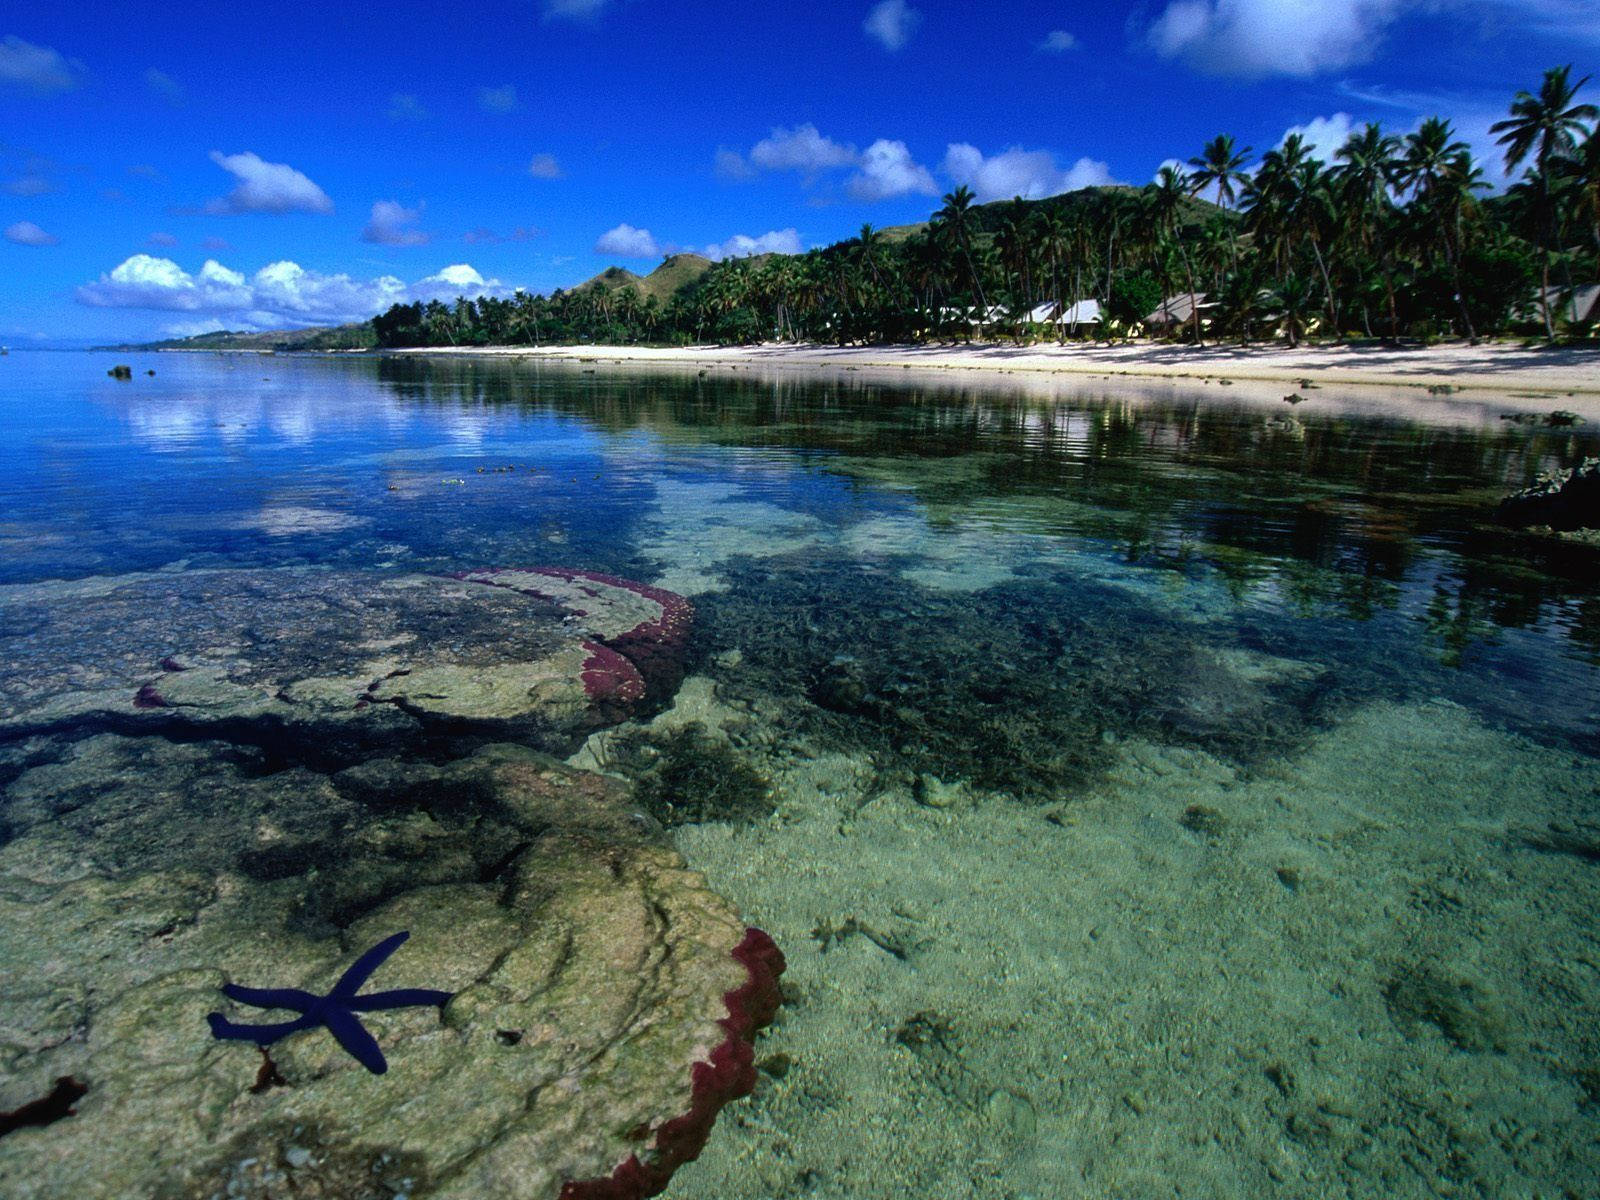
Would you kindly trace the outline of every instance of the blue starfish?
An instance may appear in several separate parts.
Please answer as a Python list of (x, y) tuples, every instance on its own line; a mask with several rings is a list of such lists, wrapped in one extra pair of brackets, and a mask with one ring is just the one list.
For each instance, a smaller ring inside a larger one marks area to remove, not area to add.
[(409, 937), (409, 932), (399, 932), (367, 951), (346, 971), (328, 994), (322, 997), (297, 989), (256, 989), (226, 983), (221, 990), (230, 999), (253, 1007), (287, 1009), (304, 1014), (293, 1021), (259, 1025), (235, 1024), (214, 1011), (206, 1018), (216, 1039), (251, 1041), (263, 1047), (295, 1032), (325, 1025), (344, 1049), (375, 1074), (384, 1074), (388, 1066), (379, 1045), (354, 1014), (416, 1006), (444, 1006), (452, 997), (452, 993), (423, 989), (399, 989), (360, 996), (356, 994), (366, 981)]

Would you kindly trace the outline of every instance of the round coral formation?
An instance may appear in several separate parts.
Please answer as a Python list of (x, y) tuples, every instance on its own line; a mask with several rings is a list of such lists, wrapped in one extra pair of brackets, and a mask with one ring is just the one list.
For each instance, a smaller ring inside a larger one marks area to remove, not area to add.
[[(0, 1171), (8, 1198), (217, 1195), (625, 1200), (656, 1193), (705, 1143), (718, 1109), (754, 1085), (752, 1037), (775, 1013), (783, 955), (687, 867), (626, 785), (546, 757), (676, 685), (693, 610), (673, 594), (596, 573), (552, 569), (441, 577), (332, 571), (222, 571), (50, 587), (3, 647), (34, 670), (28, 687), (0, 682), (0, 736), (27, 752), (6, 759), (8, 805), (0, 842), (0, 957), (10, 981), (0, 1045)], [(230, 1005), (223, 984), (324, 994), (360, 950), (409, 929), (405, 950), (378, 968), (370, 989), (451, 993), (448, 1005), (361, 1013), (390, 1070), (375, 1077), (319, 1027), (267, 1045), (212, 1040), (205, 1014), (265, 1023), (287, 1016)], [(124, 631), (116, 649), (84, 634), (93, 626)]]

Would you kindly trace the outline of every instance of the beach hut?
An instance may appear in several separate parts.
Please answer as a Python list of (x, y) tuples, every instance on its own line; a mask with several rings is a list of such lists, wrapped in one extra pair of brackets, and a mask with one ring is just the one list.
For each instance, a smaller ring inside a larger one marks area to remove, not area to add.
[(1198, 309), (1200, 316), (1200, 324), (1203, 329), (1209, 322), (1204, 312), (1216, 305), (1208, 300), (1206, 293), (1182, 293), (1166, 298), (1159, 307), (1143, 319), (1143, 323), (1149, 333), (1168, 333), (1192, 326)]
[(1079, 326), (1094, 326), (1100, 322), (1102, 309), (1098, 300), (1079, 300), (1069, 306), (1059, 301), (1048, 301), (1035, 307), (1026, 318), (1029, 323), (1039, 325), (1050, 325), (1063, 328), (1073, 329)]
[(1600, 321), (1600, 284), (1582, 284), (1571, 288), (1555, 287), (1544, 289), (1532, 300), (1530, 309), (1521, 313), (1525, 318), (1543, 320), (1544, 305), (1548, 304), (1552, 320), (1573, 325), (1584, 325)]

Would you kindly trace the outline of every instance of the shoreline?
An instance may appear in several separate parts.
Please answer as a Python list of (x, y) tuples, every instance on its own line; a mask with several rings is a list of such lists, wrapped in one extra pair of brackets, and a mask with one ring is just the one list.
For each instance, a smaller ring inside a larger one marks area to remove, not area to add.
[(1093, 376), (1106, 374), (1194, 380), (1225, 378), (1242, 382), (1312, 382), (1380, 386), (1448, 386), (1461, 390), (1531, 389), (1600, 396), (1600, 348), (1561, 347), (1525, 349), (1518, 345), (1484, 343), (1475, 347), (1457, 344), (1416, 347), (1339, 344), (1287, 348), (1274, 345), (1194, 347), (1161, 343), (1037, 345), (1019, 346), (1000, 343), (843, 347), (787, 343), (763, 343), (754, 345), (666, 347), (601, 345), (432, 347), (389, 350), (380, 353), (692, 364), (747, 364), (976, 370)]
[(528, 361), (559, 366), (602, 366), (685, 372), (746, 372), (767, 379), (855, 375), (856, 382), (880, 385), (912, 381), (977, 390), (1001, 390), (1038, 399), (1062, 399), (1091, 387), (1138, 399), (1165, 399), (1214, 384), (1229, 401), (1282, 408), (1286, 399), (1321, 401), (1314, 408), (1433, 422), (1480, 424), (1506, 419), (1529, 420), (1564, 409), (1588, 424), (1600, 423), (1600, 348), (1524, 348), (1503, 343), (1405, 348), (1385, 346), (1193, 347), (1163, 344), (1010, 346), (1005, 344), (847, 347), (767, 343), (745, 347), (515, 346), (398, 349), (378, 353), (412, 356)]

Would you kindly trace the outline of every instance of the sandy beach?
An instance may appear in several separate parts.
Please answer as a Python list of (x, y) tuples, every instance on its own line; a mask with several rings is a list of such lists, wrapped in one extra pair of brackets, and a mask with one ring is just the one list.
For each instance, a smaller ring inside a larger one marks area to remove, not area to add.
[(645, 347), (641, 346), (502, 346), (398, 351), (407, 353), (526, 358), (563, 362), (695, 368), (923, 372), (978, 378), (1010, 375), (1012, 384), (1059, 380), (1136, 378), (1210, 384), (1228, 381), (1245, 395), (1278, 401), (1305, 382), (1328, 390), (1414, 389), (1427, 399), (1482, 400), (1528, 410), (1562, 407), (1592, 419), (1600, 418), (1600, 350), (1589, 348), (1524, 348), (1518, 343), (1455, 344), (1424, 347), (1343, 344), (1298, 347), (1218, 345), (1201, 347), (1142, 342), (1116, 345), (1016, 345), (1007, 343), (844, 347), (769, 343), (752, 346)]

